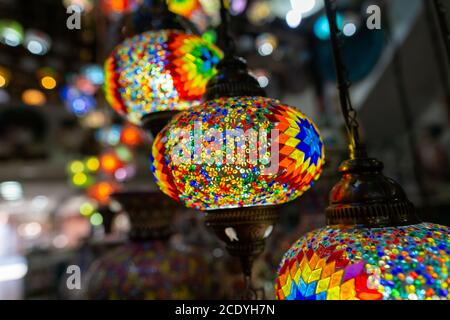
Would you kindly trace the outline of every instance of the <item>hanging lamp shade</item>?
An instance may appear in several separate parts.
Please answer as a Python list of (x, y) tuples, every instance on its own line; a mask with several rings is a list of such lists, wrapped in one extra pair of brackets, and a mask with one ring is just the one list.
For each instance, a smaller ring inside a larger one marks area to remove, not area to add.
[(168, 0), (169, 9), (173, 12), (177, 14), (181, 15), (185, 17), (189, 17), (197, 10), (201, 8), (201, 5), (199, 0)]
[(382, 164), (374, 159), (357, 158), (344, 162), (340, 169), (344, 176), (331, 192), (330, 205), (326, 211), (328, 226), (310, 233), (298, 240), (284, 256), (279, 269), (275, 287), (277, 299), (341, 300), (356, 299), (362, 300), (421, 299), (450, 299), (448, 288), (450, 281), (448, 274), (450, 267), (450, 233), (448, 227), (427, 223), (421, 223), (415, 213), (414, 207), (398, 184), (381, 174)]
[[(320, 174), (324, 159), (324, 147), (318, 129), (310, 119), (299, 111), (276, 100), (260, 96), (238, 96), (213, 99), (175, 117), (157, 137), (153, 146), (153, 169), (154, 175), (161, 190), (174, 199), (182, 202), (188, 207), (201, 210), (212, 210), (259, 206), (278, 205), (294, 200), (308, 190)], [(184, 153), (181, 157), (176, 151), (183, 148)]]
[(173, 202), (156, 192), (122, 192), (114, 194), (113, 198), (119, 202), (130, 218), (131, 226), (128, 242), (104, 254), (90, 266), (88, 276), (88, 298), (97, 300), (114, 299), (128, 300), (157, 299), (206, 299), (212, 295), (211, 268), (203, 255), (187, 246), (182, 247), (176, 246), (169, 240), (171, 232), (170, 228), (172, 215), (177, 208), (173, 206)]
[(449, 229), (443, 226), (425, 223), (410, 226), (377, 228), (360, 228), (349, 225), (339, 226), (329, 226), (310, 233), (298, 240), (287, 252), (281, 264), (276, 283), (276, 299), (297, 300), (303, 299), (314, 300), (377, 300), (408, 299), (412, 300), (433, 299), (450, 299), (448, 288), (449, 284), (448, 271), (450, 267), (450, 254)]
[(336, 10), (334, 1), (325, 0), (328, 18), (330, 22), (332, 43), (340, 91), (341, 105), (349, 132), (351, 157), (340, 166), (342, 177), (330, 193), (330, 204), (326, 211), (328, 226), (312, 232), (301, 238), (287, 251), (280, 265), (275, 285), (277, 300), (388, 300), (449, 299), (450, 237), (449, 227), (428, 223), (422, 223), (417, 216), (414, 205), (409, 201), (401, 186), (391, 179), (382, 174), (383, 165), (380, 161), (368, 157), (364, 145), (359, 142), (358, 125), (355, 112), (351, 107), (343, 63), (337, 39)]
[(143, 118), (158, 113), (172, 113), (189, 108), (200, 103), (200, 99), (205, 92), (207, 82), (216, 72), (216, 66), (222, 56), (221, 52), (215, 45), (205, 41), (199, 36), (186, 31), (188, 27), (179, 22), (182, 18), (169, 12), (164, 1), (159, 1), (163, 3), (146, 5), (131, 15), (125, 28), (126, 39), (114, 49), (105, 62), (105, 95), (112, 108), (132, 123), (142, 125)]

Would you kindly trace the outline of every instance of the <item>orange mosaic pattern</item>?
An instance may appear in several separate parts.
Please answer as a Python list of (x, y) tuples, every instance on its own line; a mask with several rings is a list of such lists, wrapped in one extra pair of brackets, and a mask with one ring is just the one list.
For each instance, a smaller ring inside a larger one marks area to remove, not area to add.
[(313, 181), (321, 174), (324, 161), (325, 150), (324, 145), (320, 140), (320, 136), (315, 133), (320, 131), (312, 121), (308, 121), (302, 113), (295, 109), (284, 105), (280, 105), (275, 108), (269, 108), (273, 115), (267, 116), (270, 120), (277, 124), (275, 128), (278, 129), (279, 135), (278, 139), (279, 145), (279, 162), (280, 172), (284, 172), (276, 180), (283, 183), (288, 183), (294, 188), (299, 190), (303, 193), (309, 189)]
[(285, 262), (279, 272), (279, 276), (276, 282), (276, 295), (278, 300), (298, 300), (302, 299), (321, 300), (380, 300), (384, 297), (377, 291), (367, 287), (368, 279), (369, 275), (364, 271), (364, 262), (353, 264), (343, 256), (345, 250), (335, 251), (335, 247), (330, 247), (326, 248), (321, 245), (318, 251), (314, 251), (310, 249), (306, 251), (302, 251), (296, 256)]

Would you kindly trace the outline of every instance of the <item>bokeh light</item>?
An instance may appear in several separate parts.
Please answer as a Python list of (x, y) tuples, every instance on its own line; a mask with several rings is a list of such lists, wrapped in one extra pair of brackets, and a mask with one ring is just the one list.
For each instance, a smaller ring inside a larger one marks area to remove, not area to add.
[(37, 55), (44, 55), (50, 50), (51, 46), (51, 38), (45, 33), (39, 30), (33, 29), (29, 29), (25, 34), (24, 45), (30, 53)]
[(80, 207), (80, 214), (84, 216), (91, 216), (94, 212), (96, 210), (95, 206), (91, 203), (89, 202), (85, 202), (87, 203), (83, 203)]
[(46, 76), (41, 79), (41, 83), (42, 87), (48, 90), (54, 89), (56, 87), (57, 83), (55, 79), (56, 78), (54, 78), (50, 76)]
[[(314, 35), (321, 40), (329, 40), (330, 36), (330, 26), (327, 18), (325, 15), (321, 15), (316, 21), (314, 25)], [(339, 29), (342, 30), (344, 24), (344, 20), (342, 15), (338, 13), (336, 17), (336, 21)]]
[(25, 104), (33, 106), (41, 106), (45, 104), (47, 100), (45, 94), (39, 90), (35, 89), (26, 89), (22, 94), (22, 100)]
[(109, 203), (111, 194), (119, 190), (120, 190), (120, 188), (118, 184), (113, 182), (102, 181), (96, 183), (90, 187), (89, 187), (87, 191), (87, 195), (98, 202), (99, 204), (104, 205), (108, 204)]
[(19, 45), (23, 42), (24, 37), (24, 33), (22, 25), (16, 21), (12, 20), (0, 20), (0, 42), (9, 46), (15, 47)]
[(123, 167), (123, 163), (115, 153), (110, 152), (100, 156), (100, 169), (104, 172), (108, 174), (114, 174), (116, 170), (122, 167)]
[(0, 66), (0, 88), (6, 87), (9, 84), (11, 75), (8, 69), (5, 68)]
[(94, 226), (100, 226), (103, 222), (103, 217), (99, 212), (94, 212), (90, 218), (90, 223)]

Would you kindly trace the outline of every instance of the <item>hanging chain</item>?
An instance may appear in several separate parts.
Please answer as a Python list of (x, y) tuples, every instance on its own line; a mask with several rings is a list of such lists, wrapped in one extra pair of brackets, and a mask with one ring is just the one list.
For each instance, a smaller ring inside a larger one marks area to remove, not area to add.
[(225, 4), (225, 0), (221, 0), (220, 5), (221, 3), (220, 10), (221, 21), (220, 32), (220, 36), (221, 40), (222, 48), (221, 48), (225, 54), (225, 56), (231, 56), (235, 54), (235, 44), (232, 37), (230, 33), (229, 19), (228, 10)]
[(363, 149), (359, 137), (359, 123), (357, 119), (357, 113), (352, 105), (349, 90), (351, 84), (348, 78), (348, 71), (343, 61), (342, 52), (342, 43), (340, 43), (338, 36), (340, 32), (337, 25), (337, 20), (336, 16), (337, 12), (335, 0), (325, 0), (326, 13), (330, 27), (330, 37), (332, 46), (333, 56), (335, 64), (336, 74), (339, 92), (341, 109), (343, 114), (350, 142), (350, 150), (353, 157), (356, 151)]

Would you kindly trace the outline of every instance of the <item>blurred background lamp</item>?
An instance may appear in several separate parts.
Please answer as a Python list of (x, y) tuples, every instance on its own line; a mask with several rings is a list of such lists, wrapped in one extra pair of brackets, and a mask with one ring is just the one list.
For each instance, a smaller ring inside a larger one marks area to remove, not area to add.
[(7, 182), (0, 183), (0, 194), (4, 200), (11, 201), (15, 201), (19, 200), (23, 198), (23, 190), (22, 186), (19, 182), (13, 181), (5, 181)]
[(10, 101), (10, 97), (9, 93), (5, 90), (0, 88), (0, 104), (5, 104), (9, 102)]
[(35, 89), (28, 89), (23, 92), (22, 96), (22, 100), (25, 104), (33, 106), (41, 106), (45, 104), (47, 99), (43, 92), (39, 90)]
[(98, 212), (95, 213), (91, 215), (93, 216), (90, 217), (90, 221), (92, 225), (96, 226), (100, 226), (103, 222), (103, 216)]
[(82, 12), (90, 12), (93, 8), (94, 7), (93, 2), (92, 0), (63, 0), (63, 3), (66, 8), (72, 5), (75, 5), (81, 8)]
[(116, 185), (118, 184), (111, 182), (103, 181), (95, 184), (90, 187), (87, 191), (88, 196), (97, 201), (100, 205), (105, 205), (109, 203), (111, 194), (119, 190), (119, 185)]
[(343, 34), (348, 37), (350, 37), (354, 35), (356, 33), (357, 29), (356, 25), (352, 22), (348, 22), (350, 23), (346, 23), (343, 28)]
[(100, 167), (105, 173), (110, 174), (114, 174), (115, 171), (123, 166), (122, 162), (121, 161), (115, 153), (106, 153), (100, 157)]
[(37, 210), (42, 210), (44, 209), (48, 206), (49, 202), (49, 198), (43, 195), (39, 195), (39, 196), (34, 197), (31, 202), (32, 207)]
[(103, 13), (111, 15), (112, 14), (122, 14), (127, 13), (132, 10), (134, 2), (138, 2), (137, 1), (127, 0), (101, 0), (100, 2)]
[(4, 282), (9, 281), (21, 279), (27, 274), (28, 269), (27, 264), (25, 258), (18, 256), (11, 257), (5, 258), (0, 259), (0, 282)]
[(23, 237), (26, 238), (37, 238), (42, 232), (42, 227), (40, 223), (36, 222), (28, 222), (30, 223), (25, 223), (18, 226), (18, 234)]
[(251, 74), (255, 77), (259, 84), (262, 88), (266, 88), (269, 85), (270, 81), (270, 76), (268, 72), (266, 70), (262, 69), (258, 69), (251, 72)]
[(20, 23), (17, 22), (12, 20), (0, 20), (0, 42), (9, 46), (11, 46), (15, 47), (21, 44), (23, 40), (24, 36), (24, 33), (23, 28)]
[(24, 45), (30, 53), (37, 55), (44, 55), (50, 50), (51, 44), (51, 40), (49, 36), (43, 32), (38, 30), (31, 29), (26, 32), (25, 36)]
[(52, 241), (52, 243), (56, 248), (61, 249), (65, 247), (69, 244), (69, 241), (67, 236), (63, 234), (59, 234), (61, 235), (57, 235)]
[(83, 93), (75, 87), (70, 85), (66, 85), (61, 89), (60, 94), (61, 98), (64, 102), (66, 107), (69, 111), (77, 116), (83, 116), (96, 107), (96, 101), (94, 97)]
[(273, 17), (269, 3), (265, 1), (255, 1), (253, 2), (252, 2), (247, 11), (247, 16), (250, 22), (255, 25), (261, 25), (273, 19)]
[(268, 85), (269, 84), (269, 80), (267, 76), (263, 75), (259, 76), (257, 78), (259, 84), (262, 88), (266, 88)]
[(105, 114), (101, 111), (95, 111), (95, 110), (86, 114), (81, 120), (82, 124), (86, 127), (93, 129), (97, 129), (106, 125), (106, 118)]
[(256, 46), (258, 49), (258, 53), (262, 56), (266, 56), (271, 55), (278, 45), (278, 41), (276, 37), (273, 34), (269, 33), (263, 33), (256, 38), (255, 42)]
[(0, 88), (5, 87), (9, 84), (10, 76), (10, 71), (5, 68), (0, 66)]
[(98, 158), (94, 156), (89, 158), (88, 158), (86, 162), (86, 166), (88, 170), (92, 172), (96, 172), (99, 168), (100, 166), (100, 162)]
[(301, 13), (304, 19), (305, 18), (309, 17), (320, 11), (324, 6), (324, 1), (322, 0), (291, 0), (291, 5), (293, 10)]
[[(314, 25), (314, 35), (321, 40), (328, 40), (330, 37), (330, 28), (329, 23), (326, 16), (322, 14), (316, 21)], [(338, 26), (339, 29), (342, 30), (344, 22), (343, 16), (342, 15), (338, 13), (336, 17), (337, 22)]]
[(69, 165), (69, 169), (71, 172), (72, 173), (78, 173), (83, 172), (85, 168), (83, 162), (78, 160), (74, 160), (76, 161), (72, 161)]
[(294, 11), (302, 13), (306, 13), (310, 11), (314, 8), (316, 4), (316, 0), (290, 0), (292, 8)]
[(120, 168), (114, 173), (114, 177), (119, 181), (125, 181), (128, 176), (126, 168)]
[(102, 67), (98, 65), (92, 64), (86, 66), (82, 68), (81, 73), (82, 75), (95, 85), (102, 85), (104, 82), (104, 72)]
[(84, 203), (80, 206), (80, 214), (84, 216), (90, 216), (94, 213), (95, 209), (94, 205), (92, 203), (88, 202)]
[(85, 185), (88, 181), (88, 177), (85, 173), (79, 172), (81, 173), (77, 173), (73, 176), (72, 181), (75, 186), (77, 186), (81, 187)]
[(51, 76), (45, 76), (41, 79), (41, 83), (42, 87), (48, 90), (54, 89), (56, 87), (57, 83), (55, 79)]
[(299, 12), (294, 10), (290, 10), (286, 15), (286, 22), (290, 28), (296, 28), (301, 24), (302, 18), (302, 14)]
[(190, 17), (199, 9), (200, 5), (199, 1), (197, 0), (168, 0), (168, 6), (170, 11), (181, 16), (186, 17)]
[(95, 101), (92, 97), (84, 95), (81, 96), (76, 98), (71, 101), (70, 106), (70, 107), (74, 114), (79, 115), (83, 115), (90, 111), (94, 106)]
[(142, 143), (143, 139), (142, 133), (138, 127), (131, 125), (129, 125), (124, 127), (121, 133), (120, 138), (121, 143), (122, 143), (128, 146), (133, 147), (138, 145)]
[(124, 145), (120, 145), (116, 148), (116, 152), (118, 159), (124, 162), (129, 162), (132, 160), (133, 156), (129, 149), (125, 146)]
[(230, 9), (230, 13), (233, 15), (238, 15), (244, 12), (246, 8), (247, 4), (247, 0), (232, 0), (231, 3)]

